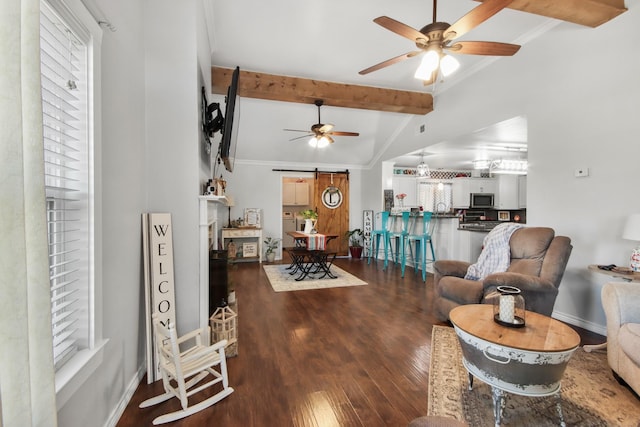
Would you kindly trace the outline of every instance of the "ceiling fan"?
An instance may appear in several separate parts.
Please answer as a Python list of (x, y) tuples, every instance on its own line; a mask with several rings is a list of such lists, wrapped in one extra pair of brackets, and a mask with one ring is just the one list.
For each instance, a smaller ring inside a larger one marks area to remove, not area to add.
[(317, 100), (313, 103), (318, 107), (318, 123), (313, 125), (312, 126), (310, 131), (304, 130), (288, 129), (284, 129), (285, 131), (302, 132), (307, 133), (305, 135), (291, 139), (290, 141), (292, 141), (311, 136), (309, 141), (309, 145), (320, 148), (327, 146), (329, 144), (334, 142), (333, 136), (359, 136), (359, 133), (353, 132), (335, 131), (333, 130), (334, 124), (325, 124), (321, 123), (320, 112), (320, 108), (323, 104), (323, 100)]
[(457, 60), (444, 52), (464, 54), (500, 56), (512, 56), (520, 49), (519, 45), (498, 42), (478, 41), (464, 41), (454, 42), (454, 40), (468, 32), (497, 13), (510, 4), (514, 0), (486, 0), (451, 25), (444, 22), (437, 22), (436, 18), (437, 0), (433, 0), (433, 22), (425, 26), (419, 31), (393, 19), (386, 16), (377, 17), (374, 22), (389, 30), (414, 42), (419, 50), (411, 51), (362, 70), (359, 74), (364, 75), (407, 59), (424, 53), (425, 55), (416, 73), (415, 77), (423, 80), (425, 85), (434, 83), (440, 70), (445, 77), (458, 68), (459, 64)]

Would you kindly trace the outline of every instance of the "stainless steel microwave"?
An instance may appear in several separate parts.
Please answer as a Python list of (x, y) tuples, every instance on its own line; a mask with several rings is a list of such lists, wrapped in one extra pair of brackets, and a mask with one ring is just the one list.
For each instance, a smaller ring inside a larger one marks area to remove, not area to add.
[(494, 208), (494, 193), (470, 193), (470, 208)]

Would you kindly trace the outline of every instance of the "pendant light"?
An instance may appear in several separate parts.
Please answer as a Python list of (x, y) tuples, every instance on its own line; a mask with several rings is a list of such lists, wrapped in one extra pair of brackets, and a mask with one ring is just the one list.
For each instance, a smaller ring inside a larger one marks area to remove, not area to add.
[(417, 177), (420, 178), (429, 178), (431, 177), (430, 170), (429, 166), (424, 162), (424, 155), (425, 154), (421, 153), (421, 162), (417, 167)]

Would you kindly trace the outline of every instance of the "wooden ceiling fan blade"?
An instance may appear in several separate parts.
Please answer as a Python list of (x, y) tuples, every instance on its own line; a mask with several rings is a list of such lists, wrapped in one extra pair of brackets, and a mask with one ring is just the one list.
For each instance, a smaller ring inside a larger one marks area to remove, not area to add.
[(332, 136), (324, 135), (325, 139), (326, 137), (328, 141), (331, 145), (332, 144), (335, 142), (333, 138), (330, 137)]
[(298, 132), (310, 133), (310, 131), (308, 130), (289, 129), (283, 129), (283, 131), (287, 131)]
[(499, 42), (477, 41), (466, 41), (462, 42), (458, 42), (444, 49), (454, 53), (477, 55), (508, 56), (512, 56), (520, 49), (520, 45)]
[(426, 43), (428, 37), (417, 30), (407, 25), (386, 16), (381, 16), (374, 19), (374, 22), (387, 29), (393, 32), (414, 42), (419, 39), (424, 39)]
[(465, 34), (503, 9), (511, 4), (514, 0), (484, 0), (482, 4), (473, 9), (449, 27), (444, 33), (444, 40), (453, 40)]
[(422, 51), (412, 51), (407, 53), (406, 53), (393, 58), (387, 60), (365, 69), (359, 72), (360, 75), (364, 75), (378, 70), (410, 58), (418, 55), (422, 53)]
[(330, 132), (334, 127), (334, 125), (332, 124), (323, 124), (318, 130), (319, 133), (324, 134)]
[(334, 131), (330, 133), (330, 134), (334, 136), (359, 136), (359, 133), (355, 132), (338, 131)]
[(290, 139), (289, 141), (293, 141), (298, 140), (304, 138), (309, 138), (315, 135), (311, 134), (308, 134), (306, 135), (305, 135)]

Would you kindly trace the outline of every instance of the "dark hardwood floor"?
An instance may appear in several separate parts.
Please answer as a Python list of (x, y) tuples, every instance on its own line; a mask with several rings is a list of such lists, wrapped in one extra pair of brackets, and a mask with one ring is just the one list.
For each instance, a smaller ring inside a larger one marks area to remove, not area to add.
[[(249, 426), (306, 427), (406, 426), (412, 419), (427, 414), (427, 395), (432, 325), (441, 324), (433, 316), (432, 275), (425, 283), (408, 268), (404, 278), (400, 278), (400, 267), (393, 266), (382, 272), (382, 263), (367, 265), (365, 260), (336, 259), (335, 264), (366, 281), (368, 286), (274, 293), (260, 264), (254, 263), (237, 264), (228, 274), (234, 284), (238, 301), (239, 337), (238, 355), (228, 359), (229, 380), (235, 392), (216, 405), (168, 426)], [(139, 402), (162, 392), (161, 380), (148, 386), (145, 379), (139, 386), (118, 423), (117, 427), (146, 426), (157, 416), (180, 408), (177, 399), (145, 409), (138, 409)], [(582, 339), (582, 344), (602, 343), (606, 338), (575, 327)]]

